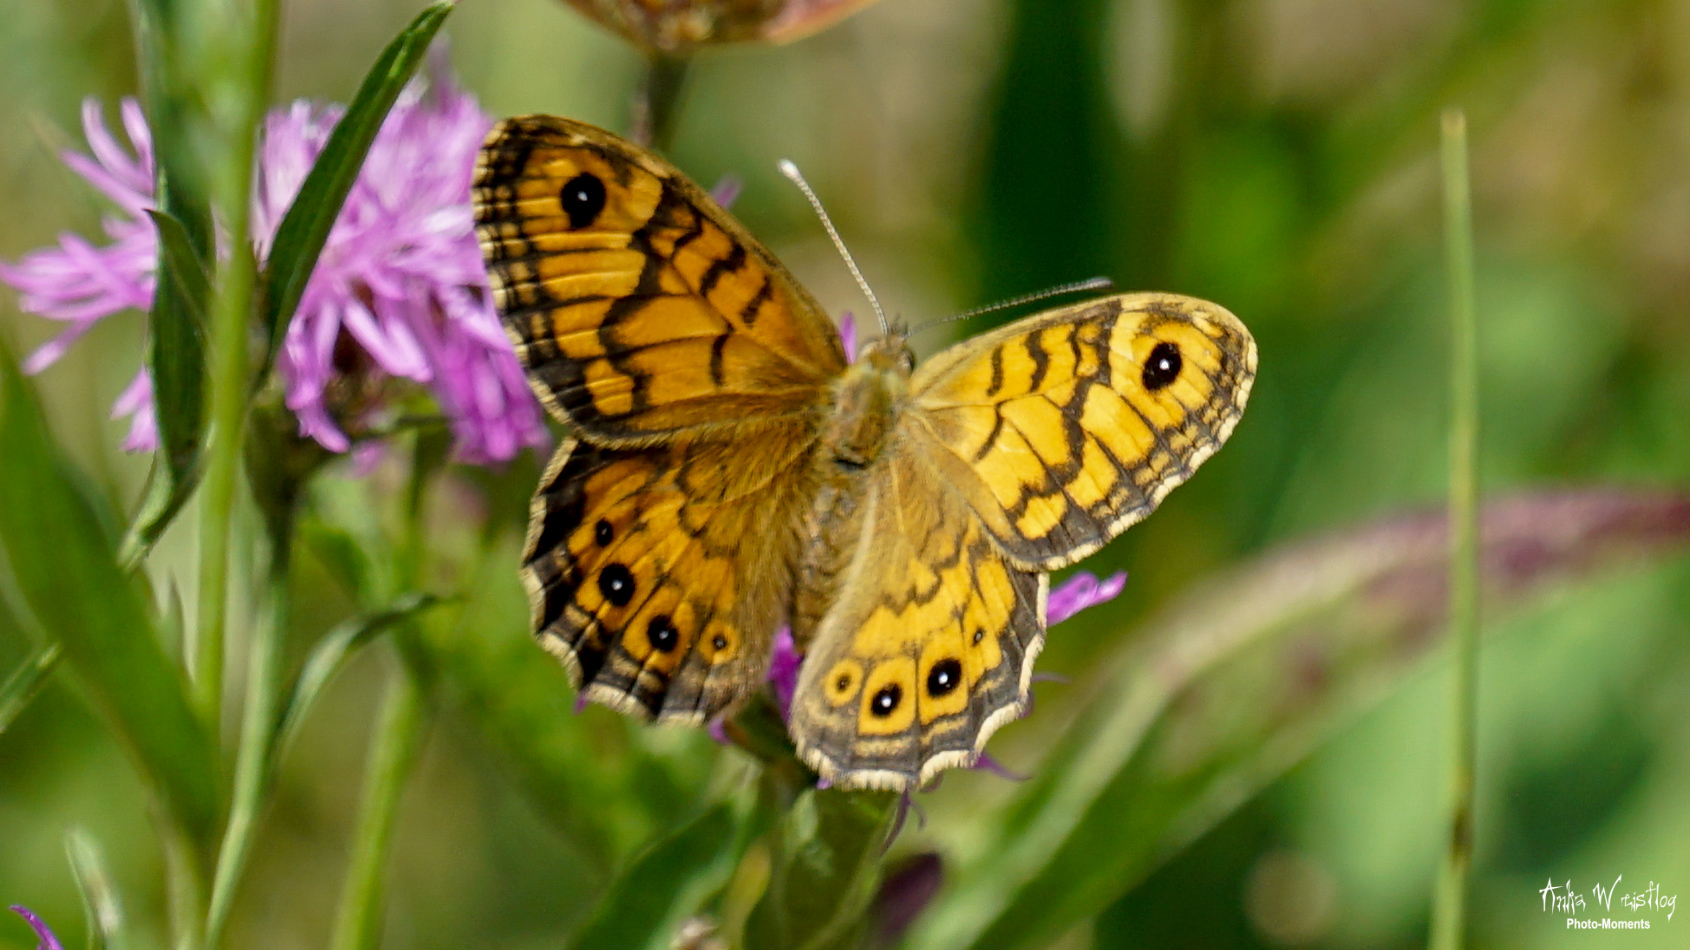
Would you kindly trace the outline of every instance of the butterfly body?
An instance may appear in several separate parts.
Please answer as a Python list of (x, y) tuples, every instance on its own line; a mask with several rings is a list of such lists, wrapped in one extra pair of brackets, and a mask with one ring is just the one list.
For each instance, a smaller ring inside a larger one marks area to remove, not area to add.
[(537, 115), (501, 122), (485, 143), (474, 182), (478, 228), (501, 318), (541, 400), (571, 430), (537, 489), (523, 566), (537, 638), (563, 661), (586, 698), (657, 721), (698, 722), (727, 713), (764, 684), (775, 629), (786, 623), (804, 657), (787, 724), (801, 758), (839, 786), (909, 788), (977, 758), (991, 732), (1025, 711), (1033, 661), (1043, 644), (1048, 572), (1082, 558), (1149, 512), (1224, 441), (1243, 410), (1255, 368), (1255, 347), (1243, 325), (1219, 306), (1172, 294), (1125, 294), (1048, 311), (956, 345), (918, 366), (901, 332), (871, 341), (851, 363), (827, 315), (762, 246), (690, 181), (650, 152), (589, 125)]
[(836, 465), (863, 468), (873, 463), (880, 455), (908, 396), (908, 384), (913, 358), (900, 336), (870, 343), (861, 360), (847, 369), (834, 384), (827, 425), (823, 431), (822, 457)]

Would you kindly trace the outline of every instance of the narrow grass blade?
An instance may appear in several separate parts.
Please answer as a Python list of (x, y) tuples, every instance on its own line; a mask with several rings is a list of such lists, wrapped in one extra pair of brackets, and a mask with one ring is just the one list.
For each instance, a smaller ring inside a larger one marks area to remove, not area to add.
[(668, 947), (680, 923), (698, 909), (701, 903), (725, 883), (730, 873), (737, 821), (729, 802), (714, 806), (651, 845), (617, 878), (590, 918), (569, 944), (570, 950), (655, 950)]
[(106, 526), (111, 520), (97, 499), (82, 489), (83, 479), (60, 454), (49, 433), (37, 399), (9, 350), (0, 346), (0, 544), (28, 610), (61, 646), (67, 663), (128, 750), (164, 809), (196, 843), (204, 844), (212, 835), (218, 815), (217, 765), (209, 735), (188, 702), (184, 678), (162, 649), (143, 595), (118, 565)]
[(83, 902), (89, 939), (88, 950), (126, 950), (125, 921), (121, 900), (100, 848), (92, 836), (79, 827), (73, 827), (66, 835), (65, 845), (68, 859)]
[(1450, 520), (1449, 611), (1454, 667), (1450, 753), (1451, 824), (1446, 853), (1435, 893), (1429, 945), (1433, 950), (1459, 950), (1464, 941), (1467, 891), (1474, 831), (1473, 801), (1476, 765), (1476, 722), (1479, 601), (1478, 575), (1477, 462), (1479, 409), (1474, 250), (1465, 115), (1453, 109), (1442, 117), (1442, 150), (1452, 341), (1449, 500)]
[(52, 643), (39, 649), (0, 686), (0, 734), (4, 734), (13, 721), (29, 704), (39, 692), (58, 663), (61, 653), (58, 644)]
[[(905, 945), (926, 950), (1031, 950), (1045, 945), (1092, 916), (1394, 689), (1435, 650), (1445, 629), (1450, 537), (1444, 512), (1394, 517), (1320, 540), (1285, 546), (1195, 589), (1122, 643), (1121, 653), (1077, 688), (1092, 698), (1089, 706), (997, 824), (999, 838), (978, 845), (989, 860), (962, 865)], [(1522, 495), (1486, 504), (1482, 520), (1481, 573), (1488, 621), (1558, 587), (1629, 564), (1662, 560), (1690, 547), (1690, 494), (1601, 488)]]
[(370, 147), (394, 101), (426, 55), (429, 44), (456, 4), (442, 1), (426, 8), (389, 44), (367, 74), (279, 226), (264, 273), (262, 309), (269, 342), (268, 355), (276, 353), (335, 220), (358, 175)]

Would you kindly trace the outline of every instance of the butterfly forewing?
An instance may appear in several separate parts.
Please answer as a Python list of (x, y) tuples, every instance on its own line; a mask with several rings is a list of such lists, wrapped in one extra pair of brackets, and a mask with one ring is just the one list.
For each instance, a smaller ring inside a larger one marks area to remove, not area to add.
[(844, 355), (832, 323), (762, 247), (705, 194), (658, 157), (594, 127), (544, 115), (502, 121), (487, 137), (473, 179), (477, 227), (497, 307), (538, 396), (553, 412), (598, 441), (641, 442), (666, 433), (728, 425), (740, 418), (803, 413), (817, 401), (820, 386), (844, 366)]
[(1108, 298), (1040, 314), (953, 346), (918, 368), (911, 382), (912, 408), (947, 484), (962, 492), (1009, 557), (1023, 568), (1049, 570), (1078, 561), (1145, 516), (1223, 443), (1242, 414), (1254, 376), (1257, 352), (1247, 329), (1223, 307), (1172, 294), (1133, 294)]

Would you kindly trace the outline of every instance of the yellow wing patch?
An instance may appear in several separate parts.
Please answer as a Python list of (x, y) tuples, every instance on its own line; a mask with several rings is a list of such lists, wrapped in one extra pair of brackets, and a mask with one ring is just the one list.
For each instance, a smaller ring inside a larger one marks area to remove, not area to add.
[(939, 483), (938, 474), (915, 453), (896, 453), (866, 477), (862, 515), (832, 607), (818, 625), (795, 692), (789, 727), (800, 756), (826, 779), (845, 786), (901, 789), (927, 782), (945, 768), (972, 764), (994, 730), (1024, 713), (1033, 661), (1042, 647), (1047, 575), (1019, 570), (1009, 564), (962, 498)]
[(918, 369), (911, 381), (913, 407), (948, 482), (961, 490), (1012, 561), (1025, 569), (1054, 569), (1081, 559), (1143, 517), (1220, 446), (1242, 414), (1257, 366), (1254, 342), (1238, 319), (1214, 304), (1166, 293), (1116, 296), (1039, 315), (952, 347)]

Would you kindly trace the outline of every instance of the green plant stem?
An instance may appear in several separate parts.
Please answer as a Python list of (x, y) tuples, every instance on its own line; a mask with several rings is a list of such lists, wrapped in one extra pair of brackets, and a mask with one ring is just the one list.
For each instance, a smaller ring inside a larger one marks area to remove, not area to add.
[(219, 950), (231, 906), (249, 859), (257, 824), (272, 785), (273, 745), (277, 738), (277, 707), (281, 666), (290, 612), (288, 582), (290, 574), (293, 506), (290, 501), (271, 524), (271, 551), (266, 598), (267, 616), (255, 629), (249, 648), (247, 681), (241, 736), (235, 771), (230, 814), (218, 855), (206, 924), (206, 950)]
[(631, 134), (634, 139), (662, 153), (667, 153), (671, 147), (678, 122), (690, 63), (690, 55), (655, 52), (648, 53), (645, 72), (636, 96), (631, 125)]
[(1429, 942), (1430, 950), (1456, 950), (1464, 943), (1466, 902), (1474, 833), (1473, 809), (1476, 762), (1476, 726), (1478, 603), (1478, 543), (1476, 467), (1478, 415), (1477, 325), (1475, 297), (1474, 256), (1465, 118), (1459, 110), (1448, 110), (1442, 120), (1442, 156), (1452, 328), (1449, 523), (1450, 527), (1449, 604), (1450, 641), (1454, 657), (1450, 777), (1452, 806), (1447, 851), (1438, 879)]
[(392, 676), (374, 734), (372, 759), (360, 811), (353, 852), (331, 946), (332, 950), (370, 950), (378, 945), (385, 899), (385, 871), (388, 851), (404, 784), (420, 751), (424, 723), (423, 690), (416, 674), (404, 665)]
[[(426, 723), (423, 668), (415, 645), (416, 630), (404, 623), (393, 634), (401, 665), (390, 681), (372, 741), (372, 755), (350, 864), (330, 950), (375, 950), (379, 943), (385, 902), (385, 874), (389, 847), (403, 789), (421, 749)], [(417, 436), (404, 503), (403, 531), (396, 559), (396, 574), (401, 590), (413, 590), (421, 577), (423, 553), (422, 512), (425, 489), (431, 475), (444, 463), (449, 443), (444, 435), (421, 432)]]
[(232, 509), (241, 455), (248, 390), (248, 357), (257, 267), (248, 240), (251, 189), (258, 129), (269, 91), (280, 0), (252, 0), (246, 47), (248, 57), (229, 86), (233, 100), (224, 129), (227, 150), (217, 192), (223, 220), (233, 238), (231, 258), (219, 275), (212, 320), (210, 372), (211, 431), (200, 517), (200, 590), (197, 635), (190, 653), (196, 706), (215, 731), (220, 718), (229, 569), (228, 562)]
[(190, 837), (175, 820), (155, 807), (154, 826), (158, 831), (165, 860), (171, 943), (174, 950), (198, 950), (202, 947), (201, 928), (206, 900), (204, 862), (202, 855)]

